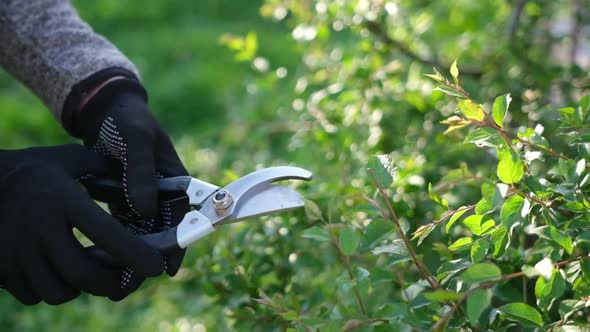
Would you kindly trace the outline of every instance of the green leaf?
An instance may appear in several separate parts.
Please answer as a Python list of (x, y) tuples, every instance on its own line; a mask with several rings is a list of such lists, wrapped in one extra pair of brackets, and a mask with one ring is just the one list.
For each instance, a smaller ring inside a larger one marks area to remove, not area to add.
[(470, 258), (471, 256), (471, 261), (474, 263), (478, 263), (482, 261), (485, 257), (487, 254), (490, 244), (486, 239), (481, 238), (477, 240), (476, 240), (471, 247)]
[(404, 258), (405, 257), (409, 258), (409, 253), (406, 246), (402, 239), (395, 239), (390, 243), (379, 246), (372, 250), (372, 254), (378, 255), (384, 253), (386, 253)]
[(412, 240), (417, 239), (418, 239), (418, 241), (417, 245), (419, 246), (426, 237), (436, 228), (436, 224), (432, 223), (429, 224), (423, 225), (422, 225), (413, 233)]
[(500, 218), (502, 225), (509, 229), (511, 228), (513, 224), (522, 220), (521, 213), (524, 203), (524, 199), (518, 195), (514, 195), (509, 198), (506, 201), (502, 206), (500, 214)]
[(317, 204), (311, 200), (307, 199), (305, 199), (305, 205), (304, 203), (305, 212), (307, 219), (310, 221), (322, 220), (323, 218), (321, 211), (321, 210)]
[(458, 251), (465, 250), (469, 248), (473, 242), (472, 238), (468, 237), (464, 237), (459, 239), (449, 246), (449, 249), (454, 251)]
[(492, 234), (491, 238), (494, 245), (494, 257), (498, 257), (502, 255), (504, 252), (508, 243), (509, 238), (508, 235), (508, 230), (502, 225), (501, 225), (496, 228)]
[(567, 253), (571, 255), (573, 251), (573, 242), (570, 237), (553, 226), (549, 225), (547, 229), (544, 230), (543, 234), (558, 244), (565, 249)]
[(367, 226), (364, 230), (364, 237), (368, 245), (372, 245), (379, 242), (383, 237), (393, 230), (393, 224), (389, 221), (382, 219), (373, 219)]
[(456, 259), (442, 264), (437, 271), (437, 279), (442, 280), (445, 278), (454, 276), (457, 273), (467, 268), (472, 265), (469, 261), (462, 259)]
[(473, 144), (479, 147), (491, 147), (496, 148), (505, 145), (505, 142), (497, 131), (491, 128), (487, 127), (478, 127), (469, 133), (464, 140), (464, 144)]
[(280, 314), (282, 318), (288, 321), (298, 320), (298, 315), (296, 311), (292, 310), (289, 310)]
[(451, 74), (453, 78), (455, 83), (457, 84), (458, 82), (459, 71), (457, 65), (457, 60), (455, 59), (450, 68), (450, 74)]
[(498, 155), (499, 161), (497, 169), (497, 174), (499, 179), (504, 183), (511, 184), (519, 182), (522, 178), (524, 174), (524, 165), (522, 161), (516, 153), (510, 149), (498, 149)]
[(491, 290), (487, 289), (483, 289), (477, 291), (473, 293), (467, 298), (466, 302), (466, 306), (467, 316), (471, 324), (477, 326), (479, 319), (481, 315), (491, 304), (492, 294)]
[(367, 164), (367, 168), (373, 173), (379, 184), (382, 188), (389, 188), (394, 180), (392, 175), (393, 171), (393, 167), (391, 164), (391, 160), (388, 156), (384, 155), (370, 157)]
[(446, 303), (444, 302), (454, 301), (458, 300), (461, 296), (461, 294), (451, 291), (444, 290), (440, 289), (432, 292), (427, 292), (423, 293), (424, 297), (425, 297), (430, 300), (435, 302)]
[(434, 91), (440, 91), (450, 96), (463, 98), (463, 96), (460, 92), (454, 89), (443, 86), (439, 86), (434, 89)]
[(433, 74), (424, 74), (425, 76), (430, 78), (438, 82), (442, 82), (444, 81), (444, 77), (437, 73)]
[(483, 120), (485, 116), (485, 113), (483, 109), (480, 105), (476, 104), (471, 100), (467, 99), (461, 99), (458, 104), (458, 108), (464, 116), (468, 119), (479, 121)]
[(302, 237), (319, 241), (330, 241), (331, 237), (329, 232), (325, 229), (320, 227), (314, 226), (314, 227), (307, 229), (302, 233)]
[(456, 210), (456, 211), (451, 217), (447, 223), (445, 229), (447, 233), (448, 233), (453, 224), (466, 212), (469, 210), (469, 209), (465, 207), (462, 207)]
[(437, 193), (433, 191), (432, 187), (432, 183), (429, 183), (428, 186), (428, 193), (431, 200), (441, 206), (446, 209), (448, 209), (448, 202)]
[(497, 309), (501, 314), (505, 315), (508, 319), (516, 321), (524, 325), (529, 326), (533, 325), (542, 326), (543, 322), (541, 314), (535, 309), (529, 305), (521, 302), (507, 304)]
[(358, 232), (354, 229), (347, 227), (340, 232), (339, 239), (339, 244), (342, 251), (344, 255), (349, 255), (353, 254), (356, 250), (360, 242), (360, 236)]
[(461, 280), (467, 283), (472, 284), (476, 284), (488, 281), (493, 280), (499, 279), (502, 275), (501, 271), (495, 264), (489, 263), (480, 263), (471, 266), (467, 270), (463, 272), (461, 276)]
[(443, 121), (440, 123), (445, 124), (449, 126), (445, 131), (444, 133), (445, 135), (453, 131), (464, 127), (472, 123), (471, 122), (471, 121), (463, 119), (457, 116), (452, 116), (447, 119)]
[(493, 104), (492, 111), (492, 115), (495, 122), (499, 127), (503, 128), (503, 123), (511, 101), (511, 97), (509, 93), (496, 98)]
[(463, 220), (463, 224), (474, 234), (480, 236), (495, 226), (495, 222), (490, 219), (484, 220), (484, 216), (480, 215), (471, 215)]
[(586, 95), (582, 97), (580, 101), (580, 107), (583, 114), (588, 113), (586, 112), (590, 111), (590, 95)]
[(551, 277), (548, 281), (544, 278), (538, 278), (535, 287), (535, 295), (538, 301), (538, 306), (544, 311), (549, 311), (554, 300), (560, 298), (565, 291), (566, 287), (566, 282), (561, 273), (557, 270), (553, 269)]

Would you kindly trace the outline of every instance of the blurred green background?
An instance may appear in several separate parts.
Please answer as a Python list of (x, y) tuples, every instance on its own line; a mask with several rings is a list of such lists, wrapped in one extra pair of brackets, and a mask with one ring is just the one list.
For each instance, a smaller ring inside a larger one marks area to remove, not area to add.
[[(552, 134), (558, 107), (575, 104), (590, 88), (589, 12), (587, 0), (526, 1), (332, 0), (201, 1), (73, 0), (82, 17), (117, 46), (138, 66), (150, 97), (150, 106), (172, 136), (181, 158), (193, 176), (222, 185), (261, 166), (294, 164), (314, 171), (313, 183), (298, 188), (310, 202), (306, 210), (254, 222), (231, 225), (191, 246), (179, 275), (172, 279), (164, 276), (147, 281), (139, 291), (120, 303), (86, 296), (56, 308), (44, 304), (24, 308), (4, 292), (0, 297), (0, 331), (318, 331), (416, 331), (432, 320), (429, 311), (400, 314), (399, 305), (408, 303), (404, 291), (419, 284), (419, 275), (404, 259), (373, 253), (376, 247), (397, 238), (393, 230), (367, 203), (376, 192), (364, 169), (370, 155), (386, 153), (396, 161), (397, 173), (391, 195), (401, 221), (410, 233), (420, 225), (432, 221), (441, 211), (429, 198), (427, 185), (462, 170), (466, 162), (474, 173), (490, 174), (495, 157), (473, 146), (462, 145), (463, 136), (458, 131), (446, 136), (441, 122), (457, 109), (424, 75), (437, 68), (445, 74), (454, 59), (458, 59), (461, 84), (487, 109), (498, 94), (512, 93), (511, 115), (505, 126), (516, 133), (520, 128), (541, 123)], [(73, 142), (32, 94), (4, 73), (0, 77), (0, 149)], [(450, 235), (434, 233), (418, 249), (426, 265), (434, 272), (441, 264)], [(468, 185), (447, 189), (450, 206), (472, 201), (481, 194), (479, 186)], [(339, 243), (340, 234), (349, 234), (354, 244), (345, 256)], [(255, 301), (264, 297), (260, 290), (272, 297), (272, 306)], [(550, 135), (552, 145), (562, 151), (564, 144)]]

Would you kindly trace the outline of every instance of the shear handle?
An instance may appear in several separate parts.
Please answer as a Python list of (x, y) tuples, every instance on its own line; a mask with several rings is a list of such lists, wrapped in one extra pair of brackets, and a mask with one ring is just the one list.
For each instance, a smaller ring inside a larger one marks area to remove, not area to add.
[[(106, 203), (115, 204), (126, 204), (127, 201), (123, 184), (120, 180), (118, 180), (107, 178), (88, 178), (80, 181), (93, 199)], [(186, 192), (192, 179), (190, 176), (180, 176), (178, 177), (174, 177), (158, 179), (159, 200), (166, 201), (186, 196)]]

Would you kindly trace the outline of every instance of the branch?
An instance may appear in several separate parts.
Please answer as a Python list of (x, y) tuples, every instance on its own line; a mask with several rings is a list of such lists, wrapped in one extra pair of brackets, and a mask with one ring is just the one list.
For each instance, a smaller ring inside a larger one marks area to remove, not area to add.
[(516, 34), (518, 30), (518, 27), (520, 23), (520, 19), (524, 8), (528, 0), (518, 0), (510, 18), (509, 24), (508, 26), (509, 40), (509, 44), (512, 45), (516, 37)]
[(434, 276), (430, 272), (426, 266), (418, 259), (416, 252), (402, 228), (398, 218), (385, 191), (378, 181), (374, 173), (371, 169), (367, 169), (367, 171), (371, 177), (384, 201), (386, 202), (389, 213), (388, 215), (384, 215), (384, 217), (392, 221), (394, 224), (399, 235), (407, 249), (415, 266), (416, 266), (423, 276), (433, 289), (437, 289), (440, 287)]
[[(501, 278), (483, 283), (478, 286), (471, 289), (464, 293), (455, 303), (451, 310), (444, 316), (433, 326), (432, 331), (443, 331), (447, 323), (454, 314), (460, 307), (463, 302), (471, 295), (476, 292), (483, 289), (487, 289), (492, 287), (501, 282), (507, 281), (513, 279), (526, 276), (523, 271), (514, 273), (502, 276)], [(590, 258), (590, 256), (579, 256), (573, 258), (558, 262), (553, 264), (556, 269), (567, 264), (581, 260)]]
[[(389, 36), (382, 26), (375, 22), (371, 21), (367, 21), (365, 24), (366, 28), (379, 40), (390, 48), (399, 50), (404, 55), (415, 60), (424, 65), (440, 68), (449, 68), (451, 64), (443, 64), (437, 59), (428, 59), (411, 50), (407, 45), (400, 41), (396, 40)], [(472, 67), (462, 66), (461, 73), (465, 76), (481, 77), (483, 73), (481, 69)]]
[[(348, 257), (342, 251), (337, 239), (332, 235), (332, 243), (336, 248), (342, 261), (345, 266), (349, 276), (352, 282), (355, 282), (355, 278), (350, 265), (350, 261)], [(353, 290), (359, 307), (362, 314), (366, 315), (366, 308), (361, 295), (359, 291), (357, 286), (353, 286)]]

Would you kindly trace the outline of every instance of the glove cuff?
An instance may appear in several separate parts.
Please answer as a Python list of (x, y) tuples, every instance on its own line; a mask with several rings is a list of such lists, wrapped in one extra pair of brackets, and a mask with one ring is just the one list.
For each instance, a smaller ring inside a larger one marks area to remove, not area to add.
[[(86, 117), (94, 117), (105, 112), (115, 98), (120, 94), (128, 93), (136, 95), (142, 99), (147, 103), (147, 92), (140, 83), (137, 77), (131, 72), (121, 68), (113, 67), (98, 72), (94, 74), (73, 86), (72, 90), (65, 101), (62, 116), (62, 124), (68, 133), (75, 137), (84, 138), (83, 127), (82, 123), (87, 123)], [(122, 77), (106, 84), (102, 87), (80, 108), (80, 104), (88, 95), (92, 91), (105, 82), (114, 77)]]

